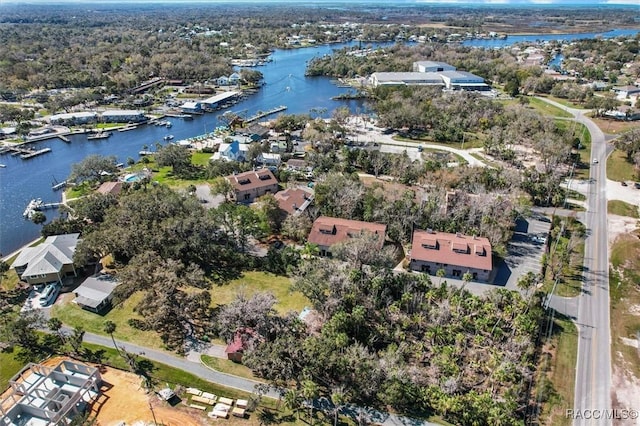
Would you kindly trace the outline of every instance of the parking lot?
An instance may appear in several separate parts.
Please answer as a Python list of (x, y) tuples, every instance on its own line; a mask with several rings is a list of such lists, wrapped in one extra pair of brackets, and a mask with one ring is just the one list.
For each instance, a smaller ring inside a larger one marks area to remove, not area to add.
[(508, 244), (508, 254), (506, 258), (496, 266), (496, 274), (492, 284), (495, 286), (500, 286), (517, 291), (517, 283), (519, 278), (529, 272), (537, 273), (541, 273), (541, 263), (542, 255), (546, 252), (547, 248), (550, 243), (548, 236), (551, 225), (551, 220), (543, 216), (534, 216), (536, 217), (525, 219), (519, 219), (516, 223), (516, 228), (513, 236), (511, 240)]

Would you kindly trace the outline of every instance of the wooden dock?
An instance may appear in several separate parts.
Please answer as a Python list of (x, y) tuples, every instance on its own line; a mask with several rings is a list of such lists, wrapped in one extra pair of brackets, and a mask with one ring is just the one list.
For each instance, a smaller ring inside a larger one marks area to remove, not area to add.
[(277, 107), (276, 107), (267, 111), (263, 112), (260, 111), (253, 116), (243, 121), (246, 123), (250, 123), (270, 115), (283, 111), (287, 109), (287, 106), (282, 105)]
[(67, 143), (69, 143), (72, 141), (69, 138), (63, 135), (58, 135), (58, 138)]
[(20, 158), (23, 159), (28, 159), (36, 157), (45, 153), (51, 152), (51, 148), (45, 148), (35, 151), (30, 151), (29, 149), (27, 153), (20, 154)]

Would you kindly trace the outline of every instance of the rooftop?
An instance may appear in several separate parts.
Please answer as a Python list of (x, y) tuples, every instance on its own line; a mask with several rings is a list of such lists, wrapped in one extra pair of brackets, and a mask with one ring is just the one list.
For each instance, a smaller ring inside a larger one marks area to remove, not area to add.
[(418, 260), (451, 265), (455, 265), (464, 268), (470, 268), (484, 270), (492, 270), (492, 251), (490, 242), (487, 238), (432, 231), (416, 230), (413, 235), (411, 254), (411, 260)]
[(386, 229), (386, 225), (376, 223), (321, 216), (314, 222), (308, 238), (308, 242), (314, 244), (327, 247), (344, 241), (358, 234), (365, 232), (369, 232), (380, 235), (380, 248), (384, 243)]
[(254, 171), (250, 171), (233, 175), (227, 176), (227, 179), (236, 191), (243, 191), (278, 184), (277, 180), (270, 170), (265, 168)]

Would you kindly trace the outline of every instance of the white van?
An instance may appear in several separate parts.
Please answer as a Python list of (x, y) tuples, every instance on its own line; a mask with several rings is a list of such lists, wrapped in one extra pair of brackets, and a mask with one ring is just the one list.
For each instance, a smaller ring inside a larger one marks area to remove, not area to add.
[(44, 290), (39, 299), (40, 306), (44, 307), (48, 305), (55, 300), (57, 296), (60, 289), (58, 283), (53, 283), (55, 284), (50, 284), (46, 286)]

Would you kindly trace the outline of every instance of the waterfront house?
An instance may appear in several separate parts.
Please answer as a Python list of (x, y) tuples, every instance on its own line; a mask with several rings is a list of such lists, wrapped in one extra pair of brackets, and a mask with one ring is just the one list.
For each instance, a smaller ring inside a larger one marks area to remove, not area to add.
[(241, 77), (239, 73), (235, 72), (228, 77), (228, 81), (229, 85), (235, 85), (239, 84)]
[(228, 161), (233, 161), (244, 162), (249, 148), (248, 144), (239, 142), (237, 139), (229, 143), (224, 142), (219, 145), (218, 151), (212, 156), (212, 160), (216, 160), (220, 159)]
[(227, 176), (226, 178), (233, 188), (235, 200), (240, 203), (251, 203), (256, 199), (268, 193), (275, 194), (279, 189), (277, 180), (273, 174), (269, 169), (266, 168)]
[(226, 76), (221, 76), (216, 79), (216, 83), (220, 86), (228, 86), (229, 84), (229, 78)]
[(77, 276), (73, 261), (73, 256), (79, 240), (79, 233), (67, 234), (51, 236), (47, 237), (43, 243), (33, 247), (27, 247), (23, 249), (13, 263), (12, 266), (19, 277), (24, 281), (30, 284), (40, 284), (56, 282), (62, 283), (63, 277), (70, 275)]
[(74, 303), (89, 311), (96, 313), (101, 313), (110, 308), (113, 297), (113, 292), (119, 284), (112, 275), (101, 274), (96, 276), (88, 277), (80, 286), (76, 288), (74, 292), (76, 296)]
[(101, 121), (105, 123), (138, 123), (146, 121), (147, 119), (143, 111), (139, 110), (105, 110), (101, 115)]
[(309, 243), (317, 245), (321, 256), (332, 257), (331, 247), (339, 243), (346, 241), (350, 238), (367, 232), (377, 235), (380, 249), (383, 247), (386, 234), (386, 225), (377, 223), (368, 222), (323, 216), (317, 218), (314, 222), (308, 238)]
[(119, 195), (123, 187), (123, 182), (119, 181), (117, 182), (113, 182), (103, 182), (100, 186), (96, 191), (97, 192), (104, 195), (110, 194), (115, 196)]
[(435, 276), (438, 270), (443, 270), (446, 277), (461, 279), (465, 273), (470, 273), (473, 281), (488, 282), (492, 271), (492, 249), (489, 240), (483, 237), (469, 236), (458, 233), (454, 234), (427, 230), (415, 230), (413, 233), (409, 267), (412, 270), (426, 273)]

